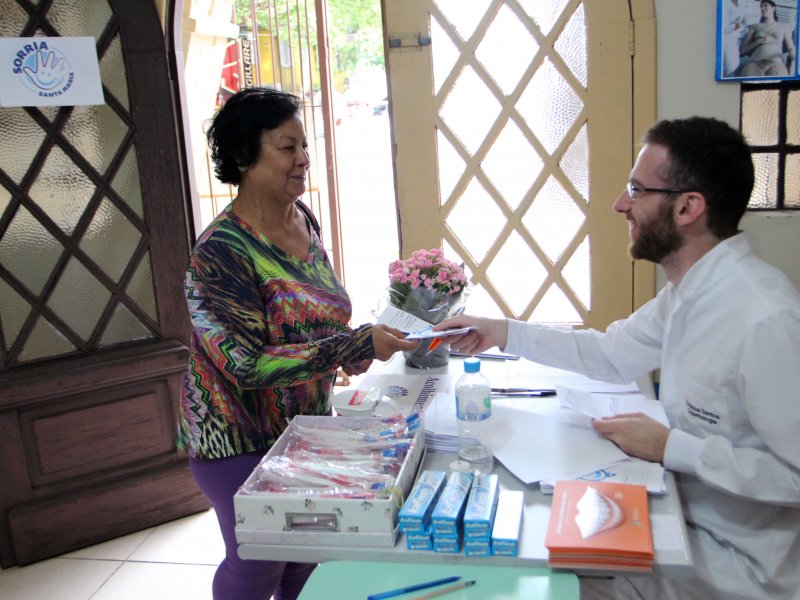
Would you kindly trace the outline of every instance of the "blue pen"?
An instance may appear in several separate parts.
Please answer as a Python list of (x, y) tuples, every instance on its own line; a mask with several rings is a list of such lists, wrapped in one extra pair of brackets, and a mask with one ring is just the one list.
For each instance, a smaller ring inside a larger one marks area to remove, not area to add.
[(441, 579), (397, 589), (379, 593), (368, 596), (368, 600), (379, 600), (405, 594), (412, 592), (437, 586), (457, 581), (461, 579), (460, 575)]

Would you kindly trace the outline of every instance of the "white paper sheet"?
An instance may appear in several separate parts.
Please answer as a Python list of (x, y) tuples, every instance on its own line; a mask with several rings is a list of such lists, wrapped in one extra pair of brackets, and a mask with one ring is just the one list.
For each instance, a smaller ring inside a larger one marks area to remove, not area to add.
[(657, 400), (650, 399), (640, 394), (621, 394), (595, 393), (564, 386), (556, 386), (558, 399), (562, 407), (574, 410), (595, 419), (627, 413), (641, 412), (669, 427), (669, 422), (661, 402)]

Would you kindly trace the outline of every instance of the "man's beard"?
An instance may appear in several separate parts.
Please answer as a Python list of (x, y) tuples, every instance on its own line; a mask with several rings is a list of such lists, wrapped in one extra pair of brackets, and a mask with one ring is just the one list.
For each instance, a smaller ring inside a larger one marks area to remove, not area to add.
[(647, 222), (638, 222), (639, 231), (636, 239), (630, 243), (628, 251), (632, 259), (644, 259), (658, 264), (666, 257), (681, 248), (684, 244), (684, 240), (680, 235), (677, 229), (672, 212), (673, 202), (667, 201), (662, 203), (657, 214)]

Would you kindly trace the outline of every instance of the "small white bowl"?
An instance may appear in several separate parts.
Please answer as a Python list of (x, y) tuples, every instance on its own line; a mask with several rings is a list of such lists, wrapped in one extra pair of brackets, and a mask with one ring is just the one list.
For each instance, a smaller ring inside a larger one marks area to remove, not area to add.
[(380, 388), (375, 387), (364, 390), (354, 389), (344, 390), (337, 393), (332, 397), (332, 405), (337, 414), (344, 416), (371, 416), (380, 396)]

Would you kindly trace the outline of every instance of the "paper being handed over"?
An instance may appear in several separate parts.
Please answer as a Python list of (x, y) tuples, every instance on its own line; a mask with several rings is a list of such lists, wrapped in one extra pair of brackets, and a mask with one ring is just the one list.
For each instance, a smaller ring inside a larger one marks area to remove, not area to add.
[(640, 394), (626, 394), (594, 393), (567, 387), (556, 386), (557, 396), (562, 407), (571, 409), (595, 419), (622, 414), (640, 412), (652, 418), (669, 427), (668, 419), (660, 401), (648, 398)]

